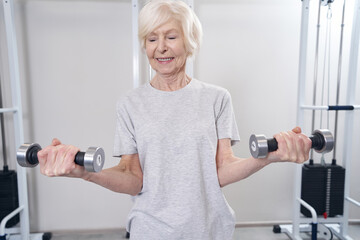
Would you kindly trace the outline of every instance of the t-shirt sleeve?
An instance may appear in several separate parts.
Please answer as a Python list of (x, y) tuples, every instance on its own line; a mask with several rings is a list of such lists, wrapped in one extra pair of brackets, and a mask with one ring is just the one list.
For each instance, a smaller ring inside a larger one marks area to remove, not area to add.
[(218, 110), (216, 118), (216, 124), (218, 139), (230, 138), (231, 140), (231, 145), (234, 145), (235, 143), (240, 141), (239, 132), (238, 134), (238, 129), (232, 104), (231, 96), (229, 92), (225, 90), (225, 94), (220, 98), (219, 99), (217, 110)]
[(134, 126), (129, 113), (126, 108), (125, 103), (120, 100), (117, 105), (117, 114), (116, 127), (114, 143), (114, 150), (113, 155), (116, 157), (121, 157), (122, 155), (133, 154), (138, 153), (135, 135)]

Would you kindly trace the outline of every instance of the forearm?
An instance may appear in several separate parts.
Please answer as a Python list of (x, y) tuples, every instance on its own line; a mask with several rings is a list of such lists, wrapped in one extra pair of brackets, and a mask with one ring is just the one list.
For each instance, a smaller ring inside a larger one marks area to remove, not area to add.
[(128, 194), (135, 196), (141, 191), (143, 182), (142, 183), (142, 178), (134, 174), (130, 171), (124, 169), (120, 166), (116, 166), (111, 168), (105, 169), (98, 173), (89, 173), (82, 178), (85, 180), (99, 185), (115, 192), (123, 193)]
[(265, 159), (261, 159), (247, 158), (247, 159), (235, 157), (236, 156), (231, 156), (226, 162), (226, 164), (223, 164), (218, 170), (218, 178), (220, 186), (223, 187), (227, 185), (241, 180), (246, 178), (250, 176), (264, 167), (270, 163)]

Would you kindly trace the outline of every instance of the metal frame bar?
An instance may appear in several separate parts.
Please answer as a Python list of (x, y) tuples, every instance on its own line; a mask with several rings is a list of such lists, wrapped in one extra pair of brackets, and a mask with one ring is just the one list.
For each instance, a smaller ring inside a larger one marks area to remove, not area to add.
[[(194, 76), (194, 60), (193, 58), (189, 58), (187, 59), (186, 68), (186, 72), (192, 79)], [(194, 6), (194, 0), (184, 0), (189, 6), (190, 8), (194, 10), (195, 9)]]
[[(304, 105), (305, 101), (304, 95), (305, 91), (306, 70), (306, 66), (308, 43), (309, 14), (309, 0), (303, 0), (302, 4), (301, 27), (300, 40), (299, 67), (298, 78), (298, 106)], [(301, 165), (296, 165), (295, 173), (293, 207), (293, 216), (292, 235), (293, 239), (301, 239), (299, 235), (300, 231), (300, 203), (297, 199), (301, 199)], [(304, 112), (298, 107), (297, 114), (297, 126), (304, 126)]]
[(1, 113), (16, 112), (17, 110), (17, 108), (0, 108), (0, 113)]
[(302, 206), (303, 206), (311, 212), (312, 218), (311, 223), (316, 223), (316, 225), (318, 221), (317, 214), (314, 208), (309, 204), (305, 201), (299, 198), (297, 200), (299, 201)]
[(344, 198), (349, 201), (351, 203), (359, 207), (360, 207), (360, 202), (357, 201), (349, 197)]
[(21, 206), (19, 207), (6, 216), (1, 222), (0, 227), (0, 236), (4, 236), (6, 234), (5, 229), (6, 229), (5, 226), (7, 222), (17, 214), (24, 210), (24, 206)]
[[(343, 52), (343, 43), (344, 29), (345, 23), (344, 25), (345, 16), (346, 0), (343, 0), (342, 22), (341, 26), (340, 41), (339, 51), (338, 68), (337, 82), (336, 101), (336, 105), (338, 105), (340, 100), (340, 86), (341, 80)], [(335, 118), (334, 137), (333, 157), (333, 159), (336, 159), (337, 148), (338, 130), (338, 111), (336, 111), (335, 114)]]
[[(303, 105), (299, 107), (304, 110), (328, 110), (332, 107), (334, 106), (315, 106), (307, 105)], [(358, 110), (360, 109), (360, 105), (348, 105), (354, 108), (352, 109), (354, 110)], [(339, 107), (341, 107), (340, 105)]]
[(139, 87), (140, 83), (139, 75), (140, 69), (139, 61), (140, 53), (140, 48), (138, 38), (138, 22), (139, 8), (139, 4), (138, 0), (132, 0), (132, 28), (133, 48), (133, 87), (135, 88)]

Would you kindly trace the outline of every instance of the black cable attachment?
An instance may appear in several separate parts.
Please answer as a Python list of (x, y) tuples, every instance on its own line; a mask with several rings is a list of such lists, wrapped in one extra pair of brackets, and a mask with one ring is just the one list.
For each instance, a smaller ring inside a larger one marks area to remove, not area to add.
[(351, 111), (355, 109), (354, 106), (350, 105), (329, 105), (328, 107), (328, 111)]

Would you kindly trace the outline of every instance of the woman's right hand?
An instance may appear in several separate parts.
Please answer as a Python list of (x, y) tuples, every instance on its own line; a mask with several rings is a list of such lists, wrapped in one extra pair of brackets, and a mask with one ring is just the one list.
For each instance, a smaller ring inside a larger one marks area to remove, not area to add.
[(74, 146), (70, 145), (66, 145), (62, 144), (59, 140), (55, 138), (52, 141), (51, 145), (45, 148), (38, 152), (38, 157), (40, 168), (42, 174), (50, 177), (59, 176), (63, 176), (80, 178), (84, 178), (87, 174), (87, 173), (84, 167), (75, 164), (75, 155), (81, 150)]

